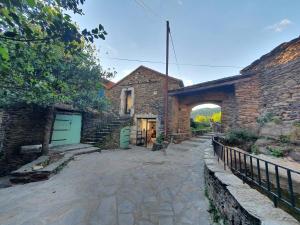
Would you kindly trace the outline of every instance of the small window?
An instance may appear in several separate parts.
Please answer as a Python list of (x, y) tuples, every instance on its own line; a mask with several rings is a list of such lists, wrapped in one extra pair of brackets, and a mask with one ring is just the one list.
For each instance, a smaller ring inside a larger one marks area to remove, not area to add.
[(125, 90), (125, 112), (123, 113), (128, 114), (132, 113), (131, 112), (131, 111), (133, 104), (132, 96), (132, 92), (131, 90), (127, 90), (126, 92)]

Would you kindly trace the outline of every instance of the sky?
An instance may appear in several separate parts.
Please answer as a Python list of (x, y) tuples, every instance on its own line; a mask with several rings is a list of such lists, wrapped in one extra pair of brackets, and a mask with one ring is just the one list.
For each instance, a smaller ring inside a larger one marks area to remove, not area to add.
[[(82, 29), (86, 28), (91, 29), (99, 24), (103, 25), (108, 34), (106, 40), (96, 40), (95, 44), (99, 52), (98, 56), (104, 69), (114, 68), (118, 74), (111, 80), (118, 81), (142, 64), (146, 66), (164, 73), (165, 69), (166, 28), (165, 19), (169, 20), (177, 61), (181, 65), (177, 65), (172, 46), (170, 44), (170, 61), (169, 74), (183, 80), (186, 86), (202, 82), (239, 74), (240, 70), (271, 50), (280, 44), (300, 36), (300, 0), (294, 0), (177, 0), (87, 0), (82, 8), (85, 16), (73, 15), (74, 20)], [(158, 63), (119, 60), (119, 59), (149, 61)]]

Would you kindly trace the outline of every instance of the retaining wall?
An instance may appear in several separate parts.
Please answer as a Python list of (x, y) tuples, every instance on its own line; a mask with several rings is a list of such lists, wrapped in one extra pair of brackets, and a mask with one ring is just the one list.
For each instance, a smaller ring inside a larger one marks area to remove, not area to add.
[(275, 208), (271, 200), (246, 184), (245, 184), (237, 177), (228, 170), (224, 170), (223, 164), (219, 163), (213, 155), (212, 147), (205, 150), (205, 182), (207, 189), (207, 194), (223, 217), (228, 221), (230, 225), (260, 225), (258, 224), (267, 225), (300, 225), (300, 223), (290, 215), (284, 211), (278, 208)]

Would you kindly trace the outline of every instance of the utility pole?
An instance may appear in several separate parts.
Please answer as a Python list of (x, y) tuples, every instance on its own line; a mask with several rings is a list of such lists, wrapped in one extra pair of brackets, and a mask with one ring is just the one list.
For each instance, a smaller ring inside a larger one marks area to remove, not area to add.
[(168, 125), (168, 75), (169, 57), (169, 38), (170, 30), (169, 21), (166, 21), (166, 74), (164, 86), (164, 133), (165, 139), (167, 139)]

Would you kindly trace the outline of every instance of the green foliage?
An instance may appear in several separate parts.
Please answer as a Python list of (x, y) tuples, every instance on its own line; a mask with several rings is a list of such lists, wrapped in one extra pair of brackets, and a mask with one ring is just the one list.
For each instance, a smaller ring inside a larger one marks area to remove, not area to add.
[[(62, 1), (58, 0), (42, 1), (31, 0), (25, 1), (12, 1), (6, 0), (0, 7), (0, 13), (1, 17), (0, 24), (0, 72), (1, 76), (0, 83), (0, 107), (7, 107), (19, 104), (34, 104), (45, 107), (58, 103), (70, 104), (80, 109), (93, 108), (98, 109), (103, 107), (106, 103), (106, 99), (99, 96), (99, 91), (102, 87), (100, 82), (101, 78), (109, 78), (115, 74), (111, 71), (103, 71), (95, 54), (95, 50), (87, 41), (92, 42), (94, 39), (88, 38), (89, 34), (82, 35), (69, 16), (62, 11), (65, 10), (71, 10), (81, 15), (81, 11), (78, 7), (80, 1), (74, 0), (70, 0)], [(98, 32), (104, 28), (100, 25)], [(96, 30), (93, 34), (97, 34)]]
[(279, 137), (279, 141), (282, 143), (290, 143), (290, 136), (288, 135), (280, 135)]
[(68, 51), (63, 50), (65, 46), (63, 42), (53, 43), (46, 45), (42, 43), (17, 43), (9, 41), (6, 44), (9, 50), (10, 58), (7, 62), (8, 67), (4, 70), (2, 70), (0, 84), (1, 88), (0, 93), (0, 106), (4, 107), (22, 103), (31, 104), (36, 104), (42, 106), (48, 106), (59, 103), (71, 104), (81, 109), (89, 107), (96, 108), (100, 108), (105, 104), (106, 100), (98, 95), (99, 91), (102, 87), (100, 81), (101, 77), (111, 77), (115, 73), (103, 71), (97, 60), (92, 47), (84, 43), (77, 45), (76, 52)]
[(273, 147), (269, 146), (266, 148), (270, 151), (272, 156), (277, 157), (283, 157), (284, 155), (284, 153), (282, 149), (278, 147)]
[(191, 118), (190, 119), (190, 127), (192, 128), (196, 128), (197, 127), (197, 123)]
[[(200, 109), (192, 112), (191, 115), (191, 116), (195, 122), (200, 123), (208, 123), (208, 125), (211, 120), (214, 122), (218, 122), (221, 123), (221, 113), (220, 108), (212, 109), (209, 108), (205, 109)], [(202, 112), (203, 112), (203, 114), (199, 113)], [(195, 114), (196, 113), (198, 114)]]
[(197, 115), (194, 120), (196, 122), (200, 123), (209, 122), (209, 117), (207, 116), (201, 115)]
[(214, 223), (219, 223), (221, 219), (221, 216), (214, 204), (213, 205), (212, 201), (209, 201), (209, 207), (208, 211), (212, 216), (212, 218)]
[(273, 116), (273, 114), (271, 113), (265, 113), (265, 114), (257, 118), (257, 123), (261, 126), (262, 126), (266, 123), (271, 121)]
[(164, 136), (163, 133), (161, 133), (157, 136), (156, 141), (157, 144), (162, 144), (164, 140)]
[(26, 43), (39, 42), (49, 43), (56, 42), (65, 42), (65, 48), (70, 49), (74, 48), (73, 43), (75, 42), (80, 43), (83, 41), (92, 42), (97, 38), (105, 39), (106, 32), (101, 24), (96, 28), (89, 31), (85, 29), (81, 32), (76, 25), (71, 19), (71, 16), (66, 13), (67, 11), (71, 11), (76, 14), (83, 15), (83, 11), (79, 8), (86, 0), (49, 0), (45, 1), (39, 0), (3, 0), (0, 4), (0, 63), (2, 64), (1, 68), (5, 67), (5, 61), (9, 57), (6, 44), (2, 41), (14, 41)]
[(221, 122), (221, 114), (222, 116), (221, 112), (217, 112), (215, 113), (211, 116), (211, 120), (214, 122), (222, 123)]
[(252, 142), (256, 141), (258, 137), (257, 136), (255, 133), (250, 130), (244, 129), (236, 129), (238, 130), (233, 130), (227, 133), (225, 137), (226, 144), (227, 143), (233, 145), (238, 145), (242, 144), (246, 142)]
[(256, 155), (259, 154), (259, 149), (257, 145), (252, 145), (251, 148), (251, 153)]

